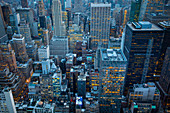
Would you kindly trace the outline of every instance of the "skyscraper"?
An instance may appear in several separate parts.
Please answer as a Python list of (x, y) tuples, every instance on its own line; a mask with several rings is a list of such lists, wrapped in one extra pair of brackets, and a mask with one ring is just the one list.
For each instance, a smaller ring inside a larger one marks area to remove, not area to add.
[(125, 56), (121, 50), (115, 49), (100, 49), (99, 54), (96, 60), (100, 61), (99, 62), (99, 71), (100, 69), (99, 78), (99, 102), (100, 106), (99, 108), (101, 113), (120, 113), (122, 95), (123, 93), (124, 82), (126, 71), (126, 66), (127, 60)]
[(98, 47), (99, 43), (100, 43), (102, 47), (107, 48), (108, 46), (108, 42), (110, 34), (110, 18), (111, 4), (91, 4), (91, 22), (90, 27), (91, 31), (90, 29), (91, 39), (91, 45), (92, 49), (96, 49)]
[(31, 35), (33, 35), (33, 21), (34, 23), (33, 11), (29, 8), (19, 8), (15, 10), (17, 11), (15, 12), (19, 13), (20, 17), (20, 19), (25, 19), (28, 24), (29, 22), (29, 26), (31, 31)]
[(38, 3), (38, 10), (39, 16), (45, 16), (45, 11), (44, 4), (43, 0), (39, 0)]
[(54, 35), (57, 36), (65, 36), (65, 32), (64, 25), (62, 21), (62, 13), (60, 0), (53, 0), (52, 11), (53, 22), (54, 30)]
[(166, 113), (169, 113), (170, 109), (170, 47), (168, 47), (166, 51), (166, 53), (163, 65), (161, 74), (159, 82), (157, 82), (158, 87), (160, 91), (161, 97), (161, 101), (163, 106), (163, 110), (164, 109)]
[(131, 22), (138, 22), (140, 12), (141, 4), (142, 0), (132, 0), (131, 4), (131, 8), (129, 20)]
[(26, 20), (22, 19), (21, 18), (19, 29), (20, 34), (24, 37), (25, 37), (25, 42), (28, 43), (31, 41), (32, 41), (31, 36), (30, 27), (29, 29), (29, 24), (26, 23)]
[(8, 40), (7, 33), (6, 35), (5, 28), (3, 22), (3, 20), (0, 14), (0, 43), (4, 42)]
[(21, 63), (26, 63), (28, 60), (28, 56), (26, 52), (25, 40), (24, 36), (23, 38), (21, 34), (14, 34), (12, 39), (13, 41), (14, 49), (17, 61), (19, 61)]
[(125, 88), (125, 94), (128, 89), (128, 87), (138, 83), (144, 83), (150, 81), (154, 81), (154, 74), (156, 70), (157, 64), (158, 59), (159, 59), (161, 44), (163, 37), (163, 30), (157, 26), (149, 22), (142, 22), (136, 23), (132, 22), (132, 24), (127, 24), (126, 26), (125, 37), (125, 41), (123, 50), (128, 61), (126, 73)]
[(160, 22), (159, 25), (159, 27), (163, 29), (164, 31), (164, 35), (162, 45), (161, 51), (158, 63), (158, 66), (156, 70), (156, 75), (160, 75), (161, 73), (162, 68), (164, 59), (165, 58), (165, 54), (168, 46), (169, 48), (170, 46), (170, 42), (169, 44), (170, 40), (170, 37), (169, 39), (170, 33), (170, 22), (166, 21), (162, 22)]
[(17, 68), (16, 59), (14, 51), (9, 43), (1, 43), (0, 45), (1, 57), (0, 55), (1, 59), (1, 62), (0, 63), (2, 68), (4, 64), (7, 65), (8, 65), (9, 69), (11, 72), (15, 72), (15, 71)]
[(7, 112), (12, 113), (17, 113), (16, 110), (14, 101), (11, 89), (7, 88), (3, 89), (4, 90), (0, 89), (0, 99), (1, 97), (0, 104), (1, 102), (0, 106), (1, 104), (0, 108), (0, 112), (4, 113), (2, 112), (9, 113)]

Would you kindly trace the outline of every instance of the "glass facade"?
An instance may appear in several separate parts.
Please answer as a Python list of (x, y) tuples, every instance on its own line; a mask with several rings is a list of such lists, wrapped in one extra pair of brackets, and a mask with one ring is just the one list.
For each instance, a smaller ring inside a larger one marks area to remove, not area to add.
[(127, 68), (126, 77), (126, 81), (125, 86), (126, 90), (124, 91), (127, 91), (129, 86), (131, 86), (134, 84), (138, 83), (142, 83), (150, 81), (154, 81), (154, 74), (156, 70), (157, 65), (158, 57), (160, 54), (160, 50), (163, 37), (163, 30), (159, 28), (152, 24), (152, 28), (148, 29), (142, 29), (144, 28), (138, 29), (135, 28), (131, 25), (133, 24), (127, 24), (126, 29), (125, 35), (124, 52), (126, 57), (128, 61)]

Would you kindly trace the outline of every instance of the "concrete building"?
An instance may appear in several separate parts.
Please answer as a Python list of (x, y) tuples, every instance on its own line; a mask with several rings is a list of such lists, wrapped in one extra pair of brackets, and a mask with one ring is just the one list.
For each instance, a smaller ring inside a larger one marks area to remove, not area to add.
[(66, 32), (64, 26), (65, 26), (62, 21), (62, 15), (61, 4), (60, 0), (53, 0), (52, 11), (53, 20), (54, 32), (54, 36), (65, 36), (66, 34)]
[(48, 45), (46, 46), (42, 46), (39, 48), (38, 49), (38, 53), (39, 61), (42, 61), (44, 59), (49, 59), (50, 53), (49, 46)]
[(65, 57), (65, 56), (68, 52), (68, 38), (66, 37), (61, 37), (53, 36), (50, 42), (50, 46), (49, 44), (50, 48), (50, 55), (56, 55), (60, 57), (61, 58)]
[(85, 100), (86, 96), (86, 75), (83, 73), (82, 73), (78, 76), (77, 85), (77, 92), (78, 96), (82, 96)]
[(7, 112), (12, 113), (17, 113), (16, 110), (14, 101), (11, 89), (7, 88), (5, 88), (2, 90), (1, 88), (0, 93), (0, 99), (1, 97), (0, 104), (0, 112), (5, 113), (9, 113)]
[[(140, 111), (144, 112), (148, 112), (152, 111), (152, 106), (154, 106), (154, 110), (155, 109), (159, 110), (160, 104), (160, 92), (157, 88), (155, 84), (152, 82), (147, 82), (149, 83), (139, 84), (134, 84), (133, 89), (130, 89), (128, 95), (128, 105), (132, 107), (130, 108), (133, 108), (133, 109), (131, 109), (132, 113), (136, 113), (137, 112), (134, 112), (134, 107), (135, 109), (136, 107), (138, 112)], [(149, 109), (145, 109), (148, 107), (151, 106)], [(144, 109), (140, 109), (143, 107)], [(149, 106), (146, 105), (149, 104)]]
[(26, 38), (21, 36), (23, 35), (19, 34), (14, 34), (12, 39), (14, 47), (15, 54), (17, 61), (19, 61), (21, 63), (26, 63), (28, 60), (28, 56), (26, 52), (25, 39)]
[(34, 17), (33, 19), (33, 13), (31, 9), (29, 8), (20, 8), (16, 9), (16, 12), (19, 13), (20, 17), (20, 19), (25, 19), (27, 22), (27, 24), (28, 22), (31, 30), (31, 35), (33, 35), (33, 25), (34, 19), (33, 21)]
[(19, 32), (24, 38), (25, 36), (25, 43), (28, 43), (32, 41), (31, 36), (30, 27), (29, 29), (29, 24), (26, 23), (26, 20), (22, 19), (21, 20), (19, 24), (20, 25), (19, 28)]
[(107, 48), (108, 46), (108, 42), (110, 34), (110, 24), (111, 8), (111, 4), (91, 4), (91, 12), (90, 14), (91, 18), (90, 26), (91, 42), (91, 47), (92, 49), (96, 49), (98, 47), (99, 43), (100, 43), (103, 48)]
[(117, 49), (100, 49), (99, 52), (97, 52), (95, 61), (98, 66), (100, 70), (99, 79), (99, 98), (100, 108), (99, 106), (100, 112), (111, 112), (118, 113), (120, 112), (121, 104), (120, 105), (121, 101), (123, 92), (125, 78), (126, 70), (127, 60), (125, 56), (121, 50)]

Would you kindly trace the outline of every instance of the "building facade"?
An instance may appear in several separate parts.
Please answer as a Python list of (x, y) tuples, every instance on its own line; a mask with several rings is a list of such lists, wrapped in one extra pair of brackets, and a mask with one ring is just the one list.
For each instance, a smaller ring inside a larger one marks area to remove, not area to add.
[(163, 30), (157, 26), (148, 22), (141, 22), (137, 23), (127, 24), (125, 33), (125, 37), (124, 46), (123, 50), (128, 61), (127, 66), (126, 74), (125, 91), (127, 91), (129, 86), (131, 86), (134, 84), (138, 83), (142, 83), (150, 81), (154, 81), (154, 77), (157, 65), (157, 62), (159, 58), (160, 52), (161, 44), (163, 37)]
[(102, 47), (107, 48), (108, 46), (108, 42), (110, 34), (110, 24), (111, 8), (111, 4), (91, 4), (91, 16), (90, 14), (91, 18), (90, 26), (91, 42), (91, 47), (92, 49), (96, 49), (98, 47), (99, 43), (100, 43)]

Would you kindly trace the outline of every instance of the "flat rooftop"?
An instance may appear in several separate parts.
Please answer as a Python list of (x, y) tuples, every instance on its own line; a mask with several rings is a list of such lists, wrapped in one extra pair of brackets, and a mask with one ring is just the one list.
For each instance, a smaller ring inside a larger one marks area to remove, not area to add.
[(119, 49), (101, 49), (101, 54), (103, 62), (104, 61), (127, 61), (126, 57), (125, 56), (121, 50)]
[(149, 24), (151, 24), (151, 28), (146, 28), (148, 29), (142, 28), (138, 28), (138, 29), (133, 26), (132, 23), (126, 24), (134, 31), (160, 31), (164, 30), (154, 24), (151, 23), (146, 21), (142, 22), (144, 21), (139, 22), (144, 25)]
[(111, 7), (111, 4), (107, 4), (99, 3), (91, 3), (91, 7)]

